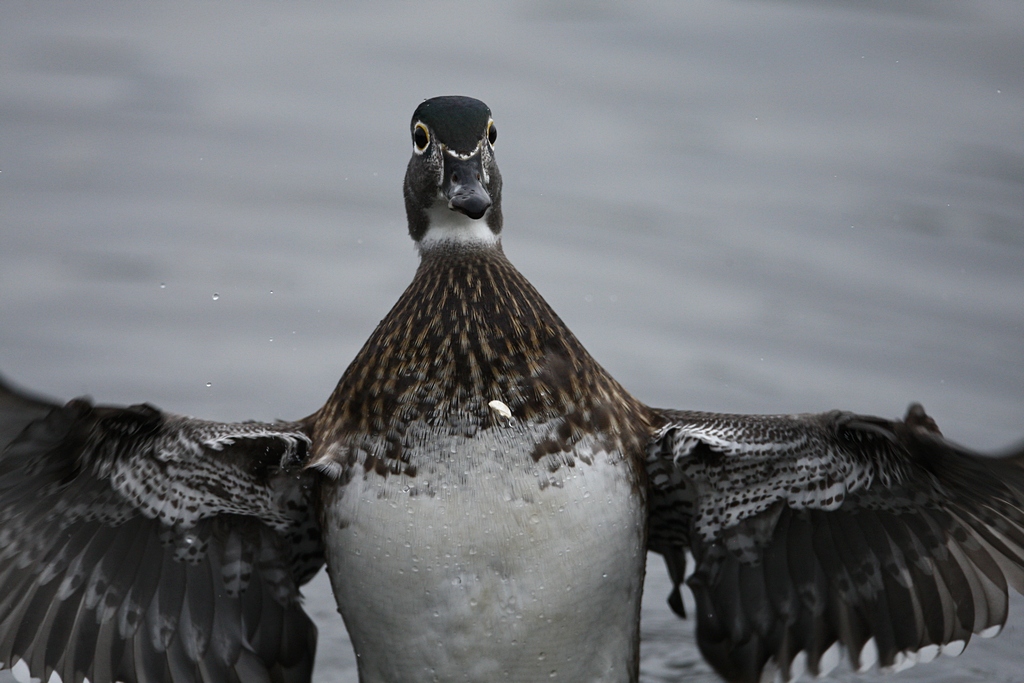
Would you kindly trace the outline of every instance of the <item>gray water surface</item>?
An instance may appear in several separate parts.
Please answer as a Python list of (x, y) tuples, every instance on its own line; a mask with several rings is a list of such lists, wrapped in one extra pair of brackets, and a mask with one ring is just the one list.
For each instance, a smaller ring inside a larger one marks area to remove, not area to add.
[[(62, 399), (84, 394), (110, 403), (150, 402), (172, 411), (221, 420), (296, 418), (318, 409), (364, 340), (410, 280), (417, 260), (406, 233), (400, 181), (410, 152), (407, 125), (418, 101), (439, 94), (471, 94), (490, 104), (499, 130), (497, 157), (504, 175), (505, 250), (603, 365), (642, 400), (658, 406), (741, 412), (801, 412), (840, 408), (898, 417), (911, 400), (921, 401), (951, 438), (981, 449), (998, 449), (1024, 437), (1024, 2), (698, 0), (685, 3), (314, 3), (228, 2), (215, 4), (7, 3), (0, 6), (0, 371), (20, 384)], [(652, 557), (643, 608), (643, 681), (715, 681), (693, 646), (692, 623), (677, 620), (664, 603), (669, 588), (660, 558)], [(969, 645), (966, 654), (891, 676), (894, 681), (1018, 681), (1024, 610), (1018, 599), (1002, 637)], [(307, 606), (321, 630), (316, 681), (352, 683), (356, 666), (323, 576), (307, 589)], [(829, 680), (861, 680), (841, 671)]]

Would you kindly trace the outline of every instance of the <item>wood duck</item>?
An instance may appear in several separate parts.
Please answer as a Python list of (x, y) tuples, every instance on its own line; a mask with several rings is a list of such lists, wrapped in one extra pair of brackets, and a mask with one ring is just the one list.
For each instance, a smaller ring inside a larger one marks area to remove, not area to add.
[(674, 584), (668, 603), (685, 617), (679, 590), (690, 562), (699, 649), (724, 679), (734, 682), (827, 673), (845, 654), (855, 668), (898, 667), (961, 651), (973, 634), (994, 635), (1007, 620), (1007, 586), (1024, 589), (1024, 449), (997, 459), (978, 455), (946, 440), (921, 407), (913, 404), (902, 421), (835, 412), (801, 415), (748, 416), (656, 409), (639, 402), (596, 362), (502, 250), (501, 176), (494, 157), (497, 129), (486, 104), (467, 97), (437, 97), (419, 104), (409, 125), (413, 150), (403, 185), (409, 230), (422, 259), (410, 285), (359, 352), (320, 411), (297, 422), (224, 424), (167, 414), (148, 404), (113, 408), (77, 398), (61, 406), (0, 382), (0, 526), (0, 663), (37, 678), (91, 683), (309, 682), (317, 631), (303, 610), (299, 588), (326, 563), (337, 604), (355, 647), (361, 683), (427, 681), (638, 681), (640, 600), (648, 550), (663, 555)]

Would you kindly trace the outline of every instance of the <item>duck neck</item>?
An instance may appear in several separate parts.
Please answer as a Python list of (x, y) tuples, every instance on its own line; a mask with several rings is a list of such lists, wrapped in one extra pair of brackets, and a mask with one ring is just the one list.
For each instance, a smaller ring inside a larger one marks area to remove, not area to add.
[(621, 422), (610, 413), (643, 411), (642, 406), (597, 364), (528, 280), (507, 260), (499, 244), (486, 245), (450, 242), (437, 244), (421, 251), (421, 262), (412, 282), (368, 340), (341, 379), (322, 417), (342, 430), (366, 433), (401, 432), (413, 420), (441, 426), (450, 422), (453, 414), (481, 424), (489, 422), (488, 404), (496, 399), (509, 407), (517, 420), (542, 422), (575, 414), (592, 415), (598, 429), (608, 429)]

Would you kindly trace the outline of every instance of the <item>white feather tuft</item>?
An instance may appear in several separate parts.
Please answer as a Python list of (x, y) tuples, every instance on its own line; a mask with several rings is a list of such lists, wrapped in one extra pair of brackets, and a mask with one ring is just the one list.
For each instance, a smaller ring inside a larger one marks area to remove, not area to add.
[(871, 637), (864, 645), (861, 650), (858, 657), (858, 665), (857, 672), (862, 673), (867, 671), (873, 667), (878, 661), (878, 650), (877, 643), (874, 637)]
[(837, 640), (822, 654), (819, 660), (819, 676), (825, 676), (832, 672), (839, 664), (841, 660), (841, 646)]

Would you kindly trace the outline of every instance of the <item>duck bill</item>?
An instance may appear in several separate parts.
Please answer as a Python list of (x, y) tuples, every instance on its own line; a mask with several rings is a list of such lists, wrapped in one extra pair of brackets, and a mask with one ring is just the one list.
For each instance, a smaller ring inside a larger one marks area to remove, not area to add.
[(485, 213), (492, 203), (489, 193), (482, 183), (483, 171), (479, 154), (466, 159), (447, 157), (445, 161), (445, 179), (444, 194), (448, 200), (448, 205), (451, 210), (459, 212), (474, 220), (483, 217)]

